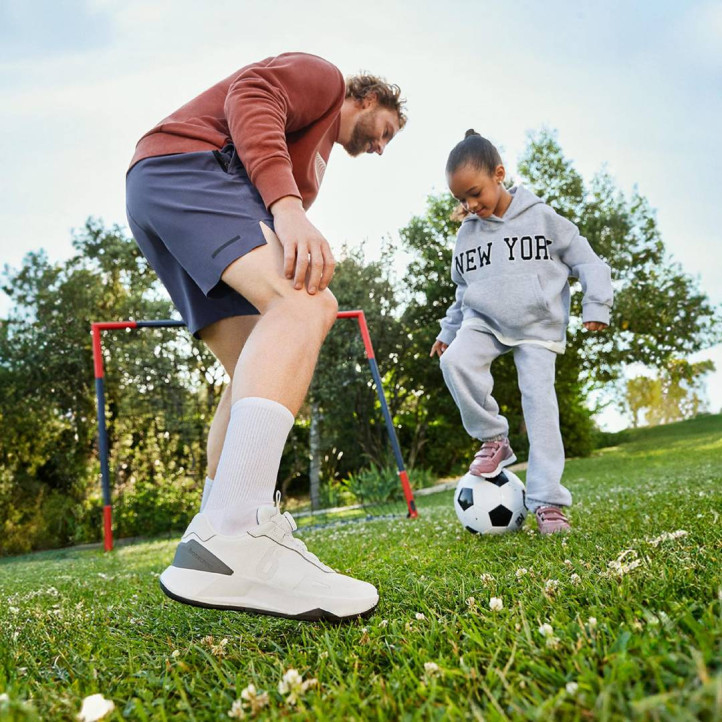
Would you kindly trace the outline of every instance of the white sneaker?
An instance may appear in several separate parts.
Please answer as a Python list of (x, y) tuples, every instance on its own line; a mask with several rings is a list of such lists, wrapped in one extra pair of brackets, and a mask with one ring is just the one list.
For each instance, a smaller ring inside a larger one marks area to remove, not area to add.
[(307, 550), (304, 543), (293, 537), (292, 533), (297, 527), (290, 513), (281, 514), (277, 505), (260, 506), (257, 515), (259, 525), (238, 536), (226, 536), (214, 532), (206, 515), (202, 513), (196, 515), (183, 536), (171, 565), (160, 575), (160, 585), (164, 593), (176, 601), (200, 607), (235, 610), (303, 620), (338, 620), (370, 614), (378, 603), (378, 592), (373, 585), (335, 572)]

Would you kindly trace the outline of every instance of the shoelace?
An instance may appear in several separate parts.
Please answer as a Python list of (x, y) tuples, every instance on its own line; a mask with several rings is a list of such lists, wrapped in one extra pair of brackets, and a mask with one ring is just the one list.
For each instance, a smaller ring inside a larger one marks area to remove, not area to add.
[(286, 539), (290, 545), (302, 553), (312, 558), (321, 565), (322, 563), (317, 556), (308, 550), (304, 542), (294, 536), (292, 530), (290, 531), (283, 525), (275, 520), (280, 522), (281, 518), (285, 518), (293, 530), (295, 523), (292, 516), (289, 512), (281, 513), (280, 508), (281, 492), (277, 491), (275, 497), (275, 505), (277, 512), (269, 521), (272, 521), (284, 531), (284, 539)]

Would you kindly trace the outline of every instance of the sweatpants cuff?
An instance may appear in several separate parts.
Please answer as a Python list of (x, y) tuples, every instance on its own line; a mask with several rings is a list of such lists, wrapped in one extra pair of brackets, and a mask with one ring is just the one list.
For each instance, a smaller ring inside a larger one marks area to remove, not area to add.
[(506, 434), (498, 434), (498, 435), (491, 437), (481, 439), (482, 443), (500, 441), (506, 440), (507, 436)]

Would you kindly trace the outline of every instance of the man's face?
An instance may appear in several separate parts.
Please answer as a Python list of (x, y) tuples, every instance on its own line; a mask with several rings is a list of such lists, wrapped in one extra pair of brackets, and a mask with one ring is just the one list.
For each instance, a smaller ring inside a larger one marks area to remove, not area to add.
[(399, 118), (397, 113), (393, 110), (374, 105), (358, 113), (349, 141), (343, 147), (353, 158), (365, 152), (382, 154), (386, 146), (399, 130)]

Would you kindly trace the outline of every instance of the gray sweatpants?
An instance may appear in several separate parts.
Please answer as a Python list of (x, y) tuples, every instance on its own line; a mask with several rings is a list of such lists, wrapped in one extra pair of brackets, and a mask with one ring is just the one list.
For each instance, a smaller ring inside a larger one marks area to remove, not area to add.
[(530, 445), (526, 485), (526, 506), (532, 511), (543, 505), (570, 506), (572, 499), (570, 492), (560, 483), (564, 465), (564, 450), (559, 424), (559, 415), (555, 387), (555, 369), (556, 353), (533, 343), (509, 347), (503, 344), (492, 334), (472, 327), (463, 326), (441, 357), (441, 367), (445, 381), (460, 412), (464, 428), (473, 437), (482, 441), (508, 434), (508, 422), (499, 412), (499, 406), (492, 396), (493, 380), (490, 369), (492, 362), (502, 354), (513, 351), (522, 399), (522, 409)]

